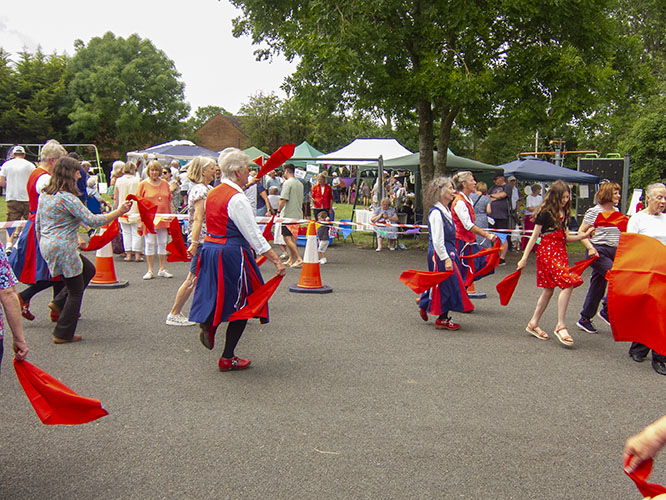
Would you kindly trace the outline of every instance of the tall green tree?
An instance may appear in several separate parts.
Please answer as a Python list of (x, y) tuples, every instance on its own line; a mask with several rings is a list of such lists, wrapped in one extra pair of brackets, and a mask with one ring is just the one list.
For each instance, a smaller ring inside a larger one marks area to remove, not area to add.
[(198, 107), (194, 115), (186, 121), (186, 126), (191, 132), (195, 132), (209, 120), (209, 119), (218, 114), (227, 115), (232, 115), (227, 110), (220, 106), (208, 105), (209, 106)]
[(72, 108), (69, 116), (72, 122), (69, 129), (73, 138), (82, 142), (95, 142), (106, 155), (112, 152), (121, 153), (177, 137), (183, 132), (182, 121), (189, 115), (189, 105), (184, 102), (184, 85), (172, 61), (150, 41), (135, 34), (125, 39), (108, 32), (104, 36), (92, 38), (86, 46), (80, 39), (75, 42), (76, 51), (71, 61), (72, 80), (68, 90)]
[[(592, 112), (598, 104), (621, 92), (624, 50), (621, 28), (611, 14), (614, 0), (595, 0), (584, 2), (573, 0), (474, 0), (468, 1), (424, 0), (283, 0), (276, 2), (257, 0), (230, 0), (244, 12), (235, 22), (235, 36), (250, 35), (255, 43), (265, 43), (268, 48), (258, 51), (258, 57), (269, 57), (274, 52), (283, 52), (289, 60), (299, 56), (298, 69), (288, 82), (288, 89), (311, 103), (326, 109), (380, 110), (385, 116), (401, 116), (415, 111), (418, 117), (422, 175), (425, 181), (446, 171), (446, 155), (439, 155), (436, 169), (429, 153), (435, 144), (440, 152), (447, 149), (454, 123), (459, 120), (464, 127), (480, 135), (500, 117), (516, 120), (526, 125), (546, 122), (552, 126)], [(440, 125), (435, 135), (435, 122)]]

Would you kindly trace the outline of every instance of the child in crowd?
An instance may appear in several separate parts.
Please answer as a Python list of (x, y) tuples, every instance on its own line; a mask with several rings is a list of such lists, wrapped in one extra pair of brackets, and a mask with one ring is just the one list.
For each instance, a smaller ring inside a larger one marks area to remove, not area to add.
[(324, 265), (327, 261), (326, 255), (326, 251), (329, 245), (330, 240), (329, 235), (329, 226), (323, 223), (330, 220), (328, 214), (327, 210), (323, 210), (318, 213), (318, 220), (320, 224), (317, 230), (317, 234), (319, 241), (319, 252), (321, 256), (319, 263)]

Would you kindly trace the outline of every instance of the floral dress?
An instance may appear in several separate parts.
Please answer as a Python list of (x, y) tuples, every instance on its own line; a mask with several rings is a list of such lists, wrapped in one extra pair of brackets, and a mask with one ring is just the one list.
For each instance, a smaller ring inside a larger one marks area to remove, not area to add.
[(36, 232), (40, 237), (39, 248), (52, 276), (62, 275), (66, 278), (77, 276), (82, 273), (83, 267), (77, 247), (78, 243), (77, 233), (79, 227), (82, 223), (88, 226), (97, 227), (103, 225), (106, 221), (106, 215), (96, 215), (91, 213), (74, 194), (66, 192), (59, 192), (53, 196), (42, 192), (40, 197), (35, 224)]
[(568, 258), (566, 247), (566, 235), (564, 227), (556, 228), (552, 216), (543, 210), (535, 219), (535, 224), (542, 226), (542, 231), (540, 244), (537, 250), (536, 262), (537, 274), (537, 286), (545, 288), (562, 288), (577, 287), (583, 284), (583, 279), (577, 274), (569, 271)]

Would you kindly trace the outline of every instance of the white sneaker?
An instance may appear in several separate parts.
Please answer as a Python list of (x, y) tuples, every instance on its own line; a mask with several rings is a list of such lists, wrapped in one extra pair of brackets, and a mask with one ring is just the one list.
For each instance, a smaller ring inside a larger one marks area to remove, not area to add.
[(157, 275), (160, 277), (167, 278), (173, 278), (173, 274), (170, 273), (166, 270), (160, 270)]
[(152, 271), (149, 271), (143, 275), (143, 279), (145, 280), (149, 280), (154, 278), (154, 275)]
[(319, 260), (319, 264), (325, 264), (327, 263), (327, 259), (326, 258), (322, 258)]
[(189, 321), (184, 315), (180, 314), (174, 315), (169, 313), (166, 320), (166, 325), (175, 326), (192, 326), (197, 323)]

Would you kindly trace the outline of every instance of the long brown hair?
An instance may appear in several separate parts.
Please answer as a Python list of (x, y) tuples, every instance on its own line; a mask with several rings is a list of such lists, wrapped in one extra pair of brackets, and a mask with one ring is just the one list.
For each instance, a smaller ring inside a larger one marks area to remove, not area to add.
[[(571, 204), (571, 194), (568, 184), (561, 180), (556, 180), (545, 194), (543, 202), (532, 215), (535, 221), (539, 214), (545, 211), (550, 215), (553, 220), (554, 226), (558, 229), (563, 227), (567, 228)], [(562, 208), (562, 198), (565, 193), (569, 193), (569, 199), (566, 205)], [(564, 212), (564, 226), (562, 222), (562, 212)]]
[(44, 188), (43, 192), (50, 195), (53, 195), (59, 192), (68, 192), (77, 196), (81, 194), (77, 187), (77, 181), (75, 174), (80, 171), (80, 162), (70, 157), (66, 156), (58, 159), (55, 163), (52, 171), (52, 175), (49, 184)]

